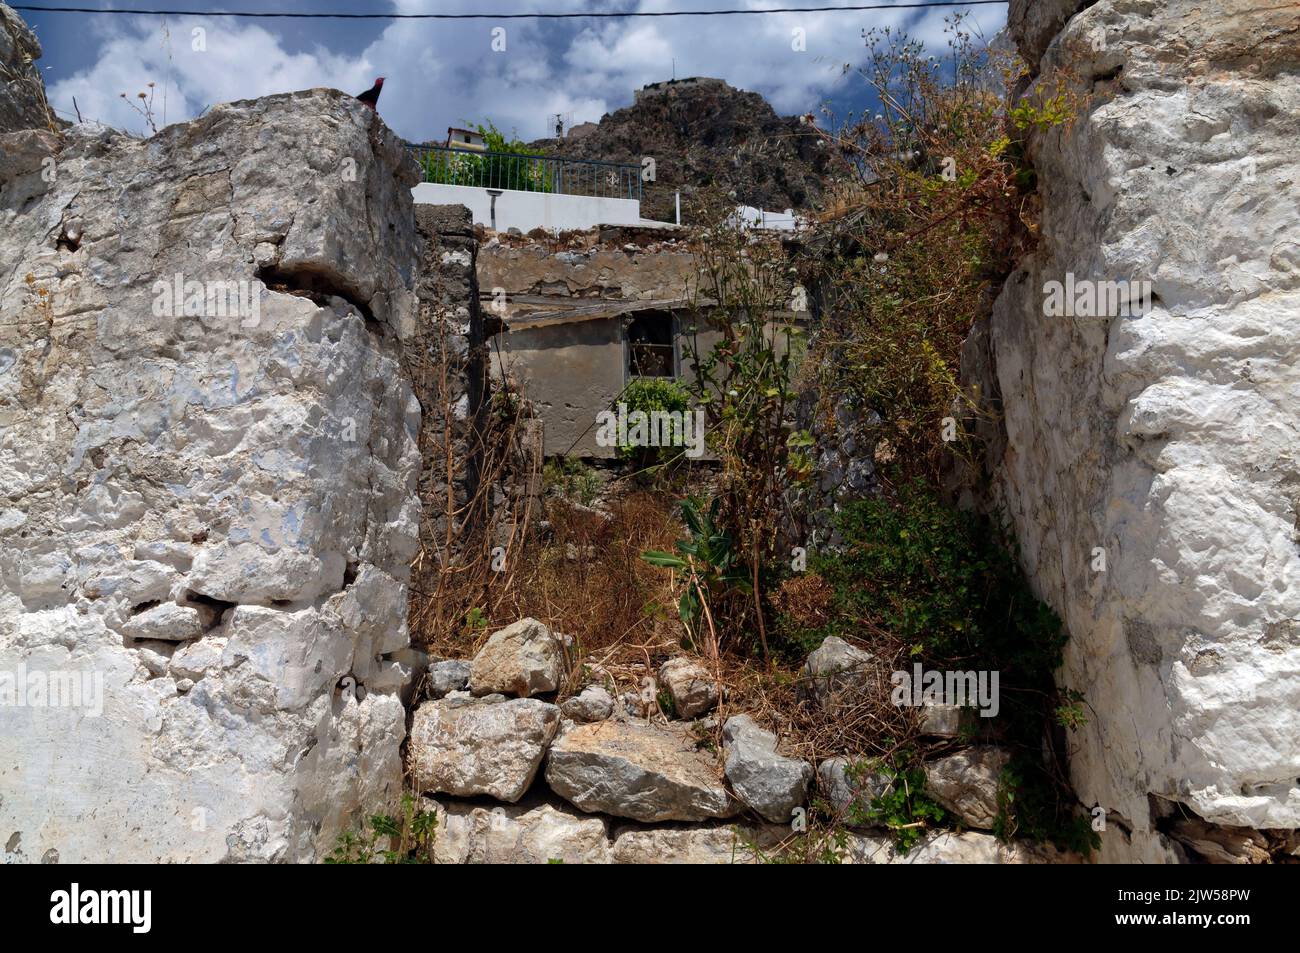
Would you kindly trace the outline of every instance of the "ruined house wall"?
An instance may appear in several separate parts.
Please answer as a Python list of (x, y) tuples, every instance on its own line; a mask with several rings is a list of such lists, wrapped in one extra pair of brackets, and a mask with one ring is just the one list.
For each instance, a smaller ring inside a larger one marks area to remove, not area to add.
[[(1012, 1), (1009, 21), (1038, 76), (1035, 88), (1052, 91), (1059, 76), (1088, 98), (1076, 123), (1036, 137), (1031, 150), (1043, 198), (1040, 248), (1010, 276), (994, 309), (988, 344), (1004, 409), (1006, 448), (997, 464), (997, 491), (1020, 540), (1024, 562), (1038, 591), (1061, 613), (1071, 635), (1062, 680), (1085, 697), (1089, 724), (1071, 735), (1073, 783), (1085, 804), (1101, 804), (1132, 837), (1105, 835), (1105, 858), (1160, 860), (1171, 857), (1156, 832), (1171, 801), (1217, 824), (1270, 828), (1300, 827), (1300, 490), (1295, 403), (1300, 381), (1300, 231), (1295, 144), (1300, 134), (1300, 8), (1251, 0), (1098, 2), (1073, 15), (1076, 3)], [(1044, 284), (1070, 273), (1083, 280), (1152, 280), (1155, 305), (1143, 316), (1051, 317), (1044, 314)]]
[[(19, 131), (0, 141), (0, 553), (0, 703), (0, 838), (11, 861), (306, 861), (320, 856), (358, 813), (377, 809), (400, 791), (408, 564), (417, 549), (420, 409), (400, 363), (413, 326), (417, 243), (409, 190), (417, 171), (396, 137), (364, 106), (337, 91), (314, 90), (215, 107), (199, 120), (169, 127), (147, 141), (76, 126), (64, 139)], [(73, 674), (86, 691), (79, 699), (39, 694), (40, 685)], [(182, 298), (165, 300), (178, 279)]]
[(417, 321), (415, 337), (405, 351), (404, 364), (423, 414), (418, 444), (424, 464), (419, 485), (421, 508), (420, 538), (424, 549), (412, 579), (414, 610), (436, 590), (435, 574), (444, 556), (458, 552), (474, 524), (487, 518), (485, 511), (465, 512), (478, 488), (483, 451), (482, 440), (488, 395), (487, 357), (483, 316), (479, 305), (476, 269), (477, 244), (469, 211), (462, 206), (437, 206), (418, 204), (414, 206), (421, 259), (416, 287)]

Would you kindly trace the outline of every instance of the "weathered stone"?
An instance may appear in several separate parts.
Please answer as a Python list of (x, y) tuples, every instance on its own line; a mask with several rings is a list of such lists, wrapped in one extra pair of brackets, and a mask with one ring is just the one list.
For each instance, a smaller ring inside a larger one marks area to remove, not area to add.
[(998, 814), (998, 794), (1002, 772), (1009, 762), (1009, 754), (1003, 749), (987, 745), (970, 747), (925, 765), (928, 792), (936, 801), (970, 827), (987, 830), (993, 828)]
[[(303, 861), (328, 852), (356, 815), (380, 809), (400, 793), (406, 715), (396, 694), (364, 689), (364, 673), (387, 648), (405, 643), (405, 597), (373, 614), (341, 615), (347, 578), (382, 574), (400, 594), (416, 550), (417, 406), (400, 371), (401, 330), (410, 324), (414, 237), (409, 189), (417, 170), (402, 143), (371, 110), (344, 93), (315, 90), (215, 106), (199, 119), (169, 126), (147, 141), (78, 125), (56, 140), (15, 132), (27, 145), (0, 185), (0, 484), (0, 670), (80, 671), (102, 676), (102, 715), (76, 708), (6, 709), (0, 740), (0, 829), (21, 835), (33, 859), (56, 849), (62, 862)], [(193, 636), (196, 609), (207, 639), (227, 639), (218, 663), (180, 651), (175, 676), (167, 678), (157, 637)], [(177, 277), (202, 289), (191, 310), (173, 298)], [(38, 149), (53, 149), (59, 175), (45, 181)]]
[(613, 862), (619, 864), (725, 864), (754, 862), (755, 856), (745, 829), (731, 826), (697, 827), (657, 827), (648, 829), (629, 827), (617, 828), (611, 854)]
[(836, 820), (849, 826), (870, 826), (866, 816), (873, 801), (888, 792), (892, 779), (887, 772), (870, 770), (865, 760), (845, 757), (837, 757), (823, 760), (817, 769), (818, 789)]
[(807, 762), (779, 755), (776, 750), (777, 740), (775, 735), (759, 727), (750, 716), (741, 714), (728, 719), (723, 728), (726, 777), (739, 800), (767, 820), (776, 824), (789, 822), (795, 808), (804, 804), (813, 769)]
[(563, 676), (563, 652), (560, 642), (545, 625), (534, 619), (526, 618), (495, 632), (472, 661), (469, 684), (470, 690), (475, 696), (498, 692), (524, 697), (556, 691)]
[[(1070, 635), (1059, 681), (1082, 694), (1088, 722), (1068, 735), (1071, 779), (1082, 804), (1103, 804), (1133, 831), (1129, 840), (1110, 829), (1102, 838), (1134, 860), (1168, 854), (1150, 820), (1150, 796), (1180, 802), (1209, 823), (1259, 828), (1300, 828), (1300, 597), (1294, 414), (1285, 394), (1297, 387), (1300, 244), (1296, 231), (1294, 143), (1300, 138), (1300, 86), (1293, 79), (1300, 11), (1296, 4), (1166, 2), (1136, 5), (1105, 0), (1090, 4), (1013, 0), (1008, 22), (1074, 14), (1047, 46), (1021, 28), (1022, 51), (1041, 68), (1031, 98), (1066, 83), (1079, 104), (1074, 121), (1029, 139), (1042, 203), (1040, 242), (1003, 286), (991, 318), (991, 351), (1006, 439), (1006, 454), (991, 459), (997, 507), (1009, 517), (1033, 588), (1059, 613)], [(1150, 280), (1151, 302), (1126, 309), (1102, 303), (1097, 317), (1048, 315), (1048, 283), (1071, 277), (1079, 289)]]
[(661, 728), (609, 720), (571, 728), (554, 741), (547, 759), (546, 780), (552, 790), (586, 812), (599, 812), (646, 822), (674, 820), (692, 821), (729, 816), (738, 809), (722, 785), (716, 761), (698, 749), (687, 731), (674, 726)]
[(184, 678), (196, 681), (202, 678), (210, 671), (218, 670), (228, 641), (226, 638), (214, 636), (200, 639), (180, 647), (171, 657), (168, 670), (173, 677)]
[(471, 670), (470, 663), (462, 660), (442, 660), (429, 664), (426, 685), (430, 699), (439, 699), (453, 692), (466, 690), (469, 682)]
[(1019, 844), (1005, 844), (992, 835), (973, 831), (960, 833), (944, 831), (929, 835), (905, 853), (900, 853), (891, 839), (883, 835), (848, 834), (845, 862), (863, 864), (1018, 864), (1078, 861), (1067, 856), (1040, 852)]
[(839, 637), (831, 636), (825, 639), (819, 647), (810, 654), (800, 674), (800, 693), (826, 707), (834, 705), (839, 697), (850, 695), (866, 683), (868, 667), (875, 657), (870, 653), (851, 645)]
[(413, 717), (408, 754), (413, 783), (420, 792), (469, 796), (485, 794), (507, 802), (517, 802), (529, 788), (559, 725), (559, 708), (536, 699), (493, 700), (446, 698), (421, 704)]
[(931, 737), (946, 738), (955, 738), (960, 734), (965, 718), (964, 714), (965, 710), (962, 706), (954, 705), (925, 703), (920, 709), (921, 733)]
[(585, 723), (601, 721), (612, 716), (614, 708), (614, 698), (603, 688), (596, 685), (589, 685), (578, 695), (565, 700), (560, 707), (564, 716), (576, 722)]
[(130, 638), (182, 642), (197, 638), (204, 632), (198, 611), (193, 608), (181, 606), (167, 601), (131, 617), (121, 627), (122, 634)]
[(438, 822), (434, 847), (434, 860), (442, 864), (545, 864), (558, 861), (567, 864), (604, 864), (610, 862), (611, 854), (606, 823), (602, 818), (580, 814), (567, 805), (535, 802), (532, 798), (528, 803), (487, 807), (442, 799), (424, 799), (424, 805), (437, 813)]
[(664, 663), (658, 672), (658, 683), (670, 693), (676, 715), (683, 719), (695, 719), (713, 709), (719, 701), (716, 680), (701, 666), (684, 657), (676, 657)]
[(52, 128), (55, 116), (46, 104), (44, 86), (36, 62), (42, 55), (41, 46), (36, 36), (13, 9), (6, 4), (0, 2), (0, 75), (4, 81), (0, 85), (0, 134), (31, 128)]

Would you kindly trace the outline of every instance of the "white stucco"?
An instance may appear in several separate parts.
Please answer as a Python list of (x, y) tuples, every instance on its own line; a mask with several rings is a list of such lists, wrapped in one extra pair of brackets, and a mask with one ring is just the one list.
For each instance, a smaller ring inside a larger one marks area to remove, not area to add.
[[(640, 200), (508, 190), (498, 190), (495, 228), (501, 232), (513, 227), (525, 232), (538, 227), (558, 230), (583, 229), (602, 224), (628, 225), (641, 223)], [(487, 188), (429, 183), (420, 183), (413, 190), (415, 203), (438, 204), (460, 204), (469, 208), (476, 224), (493, 227), (491, 198)]]

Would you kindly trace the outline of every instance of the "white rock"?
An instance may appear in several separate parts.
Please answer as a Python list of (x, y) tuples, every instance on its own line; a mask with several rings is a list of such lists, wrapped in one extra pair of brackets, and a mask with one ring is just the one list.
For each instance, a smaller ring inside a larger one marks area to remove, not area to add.
[(566, 805), (533, 802), (519, 805), (497, 805), (488, 807), (442, 799), (432, 801), (425, 799), (425, 805), (434, 803), (438, 821), (433, 853), (435, 861), (442, 864), (601, 864), (610, 863), (610, 846), (605, 820), (581, 814)]
[[(24, 767), (1, 780), (0, 841), (18, 834), (29, 859), (57, 850), (61, 863), (314, 861), (362, 814), (380, 810), (400, 794), (406, 715), (396, 694), (344, 691), (339, 681), (370, 663), (371, 638), (349, 628), (331, 606), (351, 563), (360, 579), (371, 566), (402, 584), (416, 550), (419, 462), (396, 313), (382, 335), (347, 302), (326, 305), (266, 287), (257, 275), (253, 249), (270, 241), (285, 275), (310, 273), (364, 303), (381, 291), (397, 302), (414, 275), (416, 244), (409, 186), (416, 170), (401, 142), (372, 111), (340, 91), (312, 90), (213, 107), (194, 122), (175, 124), (146, 141), (81, 125), (55, 139), (15, 132), (0, 147), (0, 488), (0, 667), (102, 675), (101, 712), (71, 706), (0, 714), (0, 765)], [(225, 621), (198, 640), (228, 638), (219, 662), (166, 678), (168, 650), (117, 631), (143, 603), (159, 601), (184, 628), (139, 630), (158, 610), (141, 611), (133, 623), (139, 636), (193, 636), (194, 594), (245, 603), (223, 608)], [(242, 281), (258, 313), (183, 314), (154, 305), (177, 274), (207, 287)], [(405, 604), (365, 621), (399, 643), (404, 636)], [(57, 179), (40, 178), (44, 157), (56, 159)], [(79, 232), (80, 247), (54, 247)], [(1, 83), (0, 101), (22, 87)]]
[(847, 698), (864, 685), (868, 676), (868, 668), (874, 657), (868, 652), (851, 645), (839, 637), (831, 636), (823, 640), (822, 644), (810, 654), (800, 674), (800, 693), (824, 707), (834, 706), (841, 698)]
[(204, 632), (198, 611), (193, 608), (181, 606), (173, 602), (165, 602), (130, 617), (120, 628), (124, 635), (134, 639), (146, 639), (177, 642), (182, 642), (197, 638)]
[(715, 864), (750, 863), (755, 861), (754, 847), (746, 829), (730, 826), (709, 827), (663, 827), (649, 828), (623, 827), (616, 831), (611, 853), (613, 864)]
[(817, 768), (818, 788), (835, 820), (848, 826), (869, 826), (868, 813), (874, 800), (883, 796), (888, 792), (893, 780), (887, 772), (871, 770), (866, 759), (856, 759), (840, 756), (822, 761)]
[[(1177, 801), (1208, 822), (1262, 828), (1300, 828), (1300, 608), (1300, 549), (1296, 544), (1295, 448), (1300, 434), (1289, 396), (1300, 381), (1300, 302), (1294, 148), (1300, 129), (1300, 87), (1291, 75), (1300, 10), (1293, 5), (1206, 5), (1183, 0), (1141, 7), (1101, 0), (1075, 14), (1045, 52), (1036, 91), (1053, 88), (1060, 75), (1079, 77), (1091, 98), (1076, 121), (1030, 143), (1043, 205), (1040, 243), (1005, 284), (991, 319), (991, 342), (1005, 420), (1006, 454), (993, 464), (998, 499), (1009, 516), (1033, 587), (1060, 614), (1071, 636), (1059, 681), (1083, 694), (1088, 723), (1069, 735), (1071, 780), (1082, 803), (1103, 805), (1133, 828), (1133, 839), (1103, 834), (1108, 857), (1163, 855), (1150, 815), (1149, 795)], [(1150, 279), (1156, 299), (1146, 314), (1093, 318), (1045, 315), (1046, 282)], [(1055, 28), (1078, 5), (1013, 0), (1010, 18)], [(1090, 83), (1123, 65), (1120, 79)]]
[(197, 681), (219, 666), (228, 640), (219, 636), (209, 636), (182, 646), (171, 657), (169, 670), (173, 677), (182, 677)]
[(926, 764), (925, 768), (927, 792), (942, 806), (956, 815), (966, 825), (979, 829), (993, 829), (998, 813), (998, 794), (1002, 773), (1011, 758), (1004, 749), (988, 745), (978, 745)]
[(589, 685), (578, 695), (565, 700), (560, 706), (563, 716), (575, 722), (586, 723), (600, 721), (611, 717), (614, 709), (614, 699), (605, 689), (597, 685)]
[(741, 802), (774, 824), (789, 823), (795, 808), (804, 805), (813, 770), (807, 762), (777, 754), (777, 736), (758, 726), (749, 715), (741, 714), (728, 719), (723, 728), (726, 779)]
[(420, 792), (469, 796), (485, 794), (506, 802), (517, 802), (529, 788), (559, 724), (559, 708), (536, 699), (499, 700), (447, 698), (420, 704), (413, 718), (408, 754), (413, 782)]
[(583, 810), (648, 822), (675, 820), (693, 821), (732, 815), (738, 807), (724, 789), (716, 761), (699, 750), (688, 732), (676, 726), (656, 727), (609, 720), (568, 729), (554, 741), (547, 759), (546, 780), (553, 791)]
[(467, 690), (471, 671), (469, 662), (461, 660), (440, 660), (429, 665), (427, 676), (427, 689), (430, 698), (437, 699), (452, 693)]
[(676, 657), (664, 663), (658, 672), (658, 682), (672, 697), (676, 716), (683, 719), (695, 719), (715, 708), (719, 700), (716, 680), (701, 666), (684, 657)]
[(563, 650), (559, 641), (546, 626), (534, 619), (526, 618), (495, 632), (476, 655), (471, 665), (470, 690), (475, 696), (497, 692), (525, 697), (556, 691), (563, 676)]

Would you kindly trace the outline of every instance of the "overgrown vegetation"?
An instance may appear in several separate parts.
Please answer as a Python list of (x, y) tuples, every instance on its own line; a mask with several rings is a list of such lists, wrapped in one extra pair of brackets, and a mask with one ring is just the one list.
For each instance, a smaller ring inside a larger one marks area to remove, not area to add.
[(557, 172), (554, 164), (539, 160), (517, 136), (506, 137), (490, 120), (485, 124), (473, 124), (472, 128), (483, 137), (485, 154), (480, 155), (467, 151), (428, 150), (420, 152), (419, 157), (425, 181), (432, 183), (537, 192), (558, 192)]
[(360, 831), (346, 831), (340, 834), (335, 849), (324, 859), (326, 864), (364, 864), (377, 863), (400, 864), (434, 863), (434, 847), (437, 830), (437, 813), (422, 809), (411, 794), (403, 794), (397, 814), (377, 813), (363, 820)]

